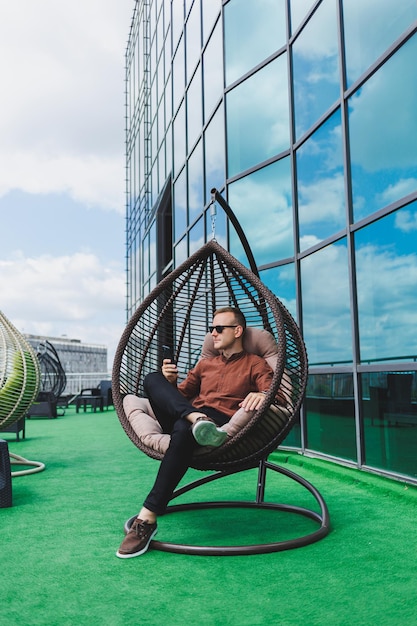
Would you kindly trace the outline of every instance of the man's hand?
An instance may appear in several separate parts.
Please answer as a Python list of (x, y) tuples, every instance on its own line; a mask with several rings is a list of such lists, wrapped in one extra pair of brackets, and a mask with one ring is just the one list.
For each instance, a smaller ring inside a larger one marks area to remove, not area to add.
[(265, 394), (262, 392), (250, 392), (243, 401), (239, 403), (239, 406), (247, 411), (256, 410), (260, 407), (265, 398)]
[(178, 370), (176, 364), (171, 363), (171, 359), (164, 359), (163, 361), (162, 368), (162, 372), (164, 376), (169, 382), (173, 384), (176, 383), (178, 375)]

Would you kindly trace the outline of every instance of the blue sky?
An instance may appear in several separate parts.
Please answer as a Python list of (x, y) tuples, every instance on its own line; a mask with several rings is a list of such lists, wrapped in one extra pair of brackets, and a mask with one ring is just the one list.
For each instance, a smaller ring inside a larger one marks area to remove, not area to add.
[(0, 26), (0, 73), (2, 84), (2, 99), (0, 124), (0, 309), (20, 331), (59, 337), (63, 336), (108, 346), (109, 368), (125, 322), (124, 214), (124, 56), (135, 0), (75, 0), (69, 3), (52, 0), (21, 0), (17, 3), (0, 1), (2, 7)]

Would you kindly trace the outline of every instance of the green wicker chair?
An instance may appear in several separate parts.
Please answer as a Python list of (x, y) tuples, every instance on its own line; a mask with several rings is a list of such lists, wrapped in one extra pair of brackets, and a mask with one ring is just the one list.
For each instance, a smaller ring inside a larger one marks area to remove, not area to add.
[[(0, 310), (0, 433), (5, 430), (24, 417), (37, 396), (40, 385), (40, 370), (38, 361), (34, 350), (4, 314)], [(10, 454), (13, 464), (34, 466), (33, 469), (13, 472), (13, 475), (19, 475), (23, 473), (33, 473), (44, 469), (43, 463), (28, 460), (14, 454)]]

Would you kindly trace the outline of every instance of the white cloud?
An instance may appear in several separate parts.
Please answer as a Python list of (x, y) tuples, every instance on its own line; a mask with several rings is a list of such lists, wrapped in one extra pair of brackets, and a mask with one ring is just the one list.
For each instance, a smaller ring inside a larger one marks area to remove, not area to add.
[(58, 337), (65, 335), (85, 342), (106, 345), (111, 360), (124, 327), (124, 288), (125, 276), (121, 266), (108, 264), (104, 267), (95, 255), (82, 253), (58, 257), (43, 255), (37, 257), (27, 258), (21, 253), (17, 253), (13, 258), (6, 261), (0, 259), (1, 308), (3, 312), (21, 332)]
[(404, 209), (395, 213), (395, 227), (404, 232), (409, 233), (407, 232), (417, 231), (417, 211), (414, 212)]
[(18, 3), (8, 3), (0, 23), (0, 73), (2, 77), (2, 114), (0, 120), (0, 194), (4, 195), (12, 189), (21, 189), (30, 193), (66, 192), (89, 205), (93, 204), (123, 212), (124, 208), (124, 53), (134, 4), (133, 0), (86, 0), (69, 3), (57, 2), (53, 0), (23, 0)]
[(403, 354), (414, 354), (416, 350), (416, 340), (415, 331), (417, 320), (417, 315), (415, 309), (415, 288), (417, 281), (417, 256), (413, 254), (397, 255), (391, 247), (379, 248), (373, 245), (367, 245), (357, 250), (358, 284), (358, 294), (360, 317), (360, 330), (362, 349), (362, 358), (377, 358), (397, 356)]
[(415, 191), (417, 188), (417, 178), (410, 177), (410, 178), (401, 179), (394, 184), (390, 184), (382, 193), (377, 196), (378, 202), (381, 202), (383, 204), (388, 204)]
[[(64, 335), (84, 342), (107, 346), (110, 364), (125, 323), (125, 282), (122, 237), (113, 231), (116, 223), (113, 212), (124, 215), (124, 134), (125, 52), (135, 0), (75, 0), (71, 3), (52, 0), (20, 0), (2, 4), (0, 27), (0, 74), (2, 78), (2, 112), (0, 119), (0, 196), (5, 198), (2, 204), (2, 249), (0, 253), (0, 309), (21, 332), (57, 337)], [(89, 246), (85, 245), (85, 231), (92, 231)], [(91, 225), (93, 215), (97, 219), (94, 232)], [(23, 194), (12, 194), (13, 189)]]
[(415, 168), (416, 158), (415, 137), (417, 133), (417, 125), (415, 113), (417, 106), (417, 92), (415, 88), (415, 53), (417, 49), (417, 41), (414, 37), (406, 43), (403, 49), (391, 58), (351, 99), (350, 129), (352, 158), (355, 166), (361, 166), (367, 174), (394, 168)]
[(344, 201), (344, 183), (343, 174), (337, 174), (330, 177), (320, 179), (309, 185), (299, 185), (300, 205), (300, 213), (303, 226), (312, 223), (316, 224), (321, 221), (334, 221), (338, 222), (343, 211)]

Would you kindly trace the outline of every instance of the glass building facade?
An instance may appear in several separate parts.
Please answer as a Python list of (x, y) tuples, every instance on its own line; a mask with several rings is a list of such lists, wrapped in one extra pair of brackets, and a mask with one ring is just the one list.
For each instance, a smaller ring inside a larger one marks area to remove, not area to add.
[[(209, 190), (216, 187), (228, 201), (246, 234), (263, 282), (276, 294), (292, 314), (302, 330), (309, 357), (309, 377), (306, 397), (299, 422), (283, 444), (310, 454), (417, 483), (417, 5), (413, 0), (136, 0), (126, 54), (126, 209), (127, 313), (129, 317), (158, 281), (213, 236)], [(214, 235), (241, 263), (248, 265), (242, 243), (219, 206)]]

